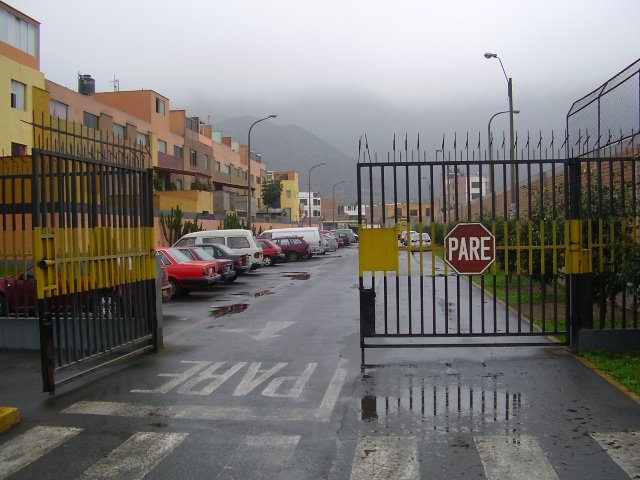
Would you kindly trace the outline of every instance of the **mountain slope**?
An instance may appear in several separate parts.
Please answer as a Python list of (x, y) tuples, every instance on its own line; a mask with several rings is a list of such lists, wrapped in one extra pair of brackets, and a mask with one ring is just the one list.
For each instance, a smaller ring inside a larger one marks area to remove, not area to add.
[[(251, 131), (251, 147), (253, 151), (262, 154), (262, 158), (268, 170), (277, 171), (298, 171), (301, 191), (308, 191), (309, 170), (315, 165), (325, 162), (327, 164), (314, 168), (311, 174), (311, 190), (319, 193), (325, 197), (332, 197), (333, 185), (344, 180), (346, 183), (335, 186), (335, 193), (342, 203), (356, 201), (356, 160), (345, 155), (325, 141), (295, 125), (281, 126), (267, 120), (256, 125)], [(249, 126), (258, 119), (251, 117), (238, 117), (219, 121), (214, 124), (216, 129), (221, 130), (225, 136), (229, 136), (246, 145)]]

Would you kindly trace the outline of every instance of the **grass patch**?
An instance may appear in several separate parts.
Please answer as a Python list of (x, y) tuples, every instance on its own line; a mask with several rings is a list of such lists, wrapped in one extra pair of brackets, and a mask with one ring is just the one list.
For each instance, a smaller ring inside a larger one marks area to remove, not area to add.
[(630, 352), (611, 352), (603, 350), (596, 350), (591, 352), (587, 352), (582, 355), (603, 371), (608, 374), (630, 390), (640, 395), (640, 349)]

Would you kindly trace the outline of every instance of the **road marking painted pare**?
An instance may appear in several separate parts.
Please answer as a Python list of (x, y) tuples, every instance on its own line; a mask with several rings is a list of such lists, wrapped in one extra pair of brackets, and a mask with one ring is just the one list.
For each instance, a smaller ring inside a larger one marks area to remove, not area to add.
[[(320, 404), (317, 408), (268, 408), (228, 406), (194, 405), (159, 405), (116, 402), (82, 401), (76, 403), (65, 409), (62, 413), (128, 417), (133, 418), (160, 417), (176, 419), (247, 421), (255, 421), (267, 419), (271, 421), (305, 421), (314, 420), (324, 422), (329, 421), (334, 410), (346, 378), (346, 360), (342, 359), (339, 363)], [(278, 377), (272, 380), (263, 391), (263, 395), (272, 396), (277, 392), (284, 381), (296, 379), (289, 392), (297, 393), (296, 384), (305, 383), (312, 372), (311, 365), (315, 370), (315, 364), (309, 364), (301, 376), (297, 377)], [(256, 387), (248, 381), (244, 385), (245, 391), (249, 391)], [(177, 384), (174, 377), (172, 381), (172, 388), (184, 382), (184, 377)], [(162, 393), (155, 390), (151, 391), (140, 390), (141, 393)], [(251, 372), (252, 377), (257, 381), (256, 372)], [(281, 393), (277, 396), (289, 396)], [(210, 365), (212, 362), (202, 362)], [(206, 366), (200, 366), (200, 370)], [(242, 386), (242, 381), (238, 388)]]

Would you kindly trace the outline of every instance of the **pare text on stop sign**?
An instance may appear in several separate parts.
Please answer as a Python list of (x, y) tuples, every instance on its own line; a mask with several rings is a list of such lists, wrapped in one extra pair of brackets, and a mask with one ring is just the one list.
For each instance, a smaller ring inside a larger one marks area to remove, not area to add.
[(447, 247), (447, 261), (471, 261), (475, 260), (484, 261), (489, 261), (493, 260), (492, 241), (491, 237), (487, 236), (485, 237), (464, 237), (460, 238), (454, 237), (449, 237)]

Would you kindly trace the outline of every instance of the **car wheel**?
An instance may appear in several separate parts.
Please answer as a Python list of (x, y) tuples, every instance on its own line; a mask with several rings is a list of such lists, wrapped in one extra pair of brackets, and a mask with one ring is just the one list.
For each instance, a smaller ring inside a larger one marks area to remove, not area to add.
[(176, 279), (170, 277), (169, 281), (173, 287), (173, 297), (177, 298), (178, 297), (184, 294), (184, 292), (179, 283)]
[(268, 256), (264, 256), (263, 259), (263, 264), (266, 266), (272, 266), (274, 263), (272, 257)]
[(289, 252), (287, 255), (287, 261), (291, 262), (295, 262), (298, 261), (299, 257), (298, 253), (296, 252)]
[(0, 294), (0, 317), (4, 317), (8, 316), (9, 312), (7, 298), (3, 295), (5, 294)]
[(238, 277), (238, 275), (236, 275), (232, 277), (225, 280), (224, 282), (225, 284), (229, 284), (235, 282), (235, 281)]

